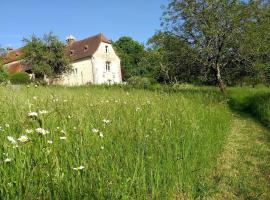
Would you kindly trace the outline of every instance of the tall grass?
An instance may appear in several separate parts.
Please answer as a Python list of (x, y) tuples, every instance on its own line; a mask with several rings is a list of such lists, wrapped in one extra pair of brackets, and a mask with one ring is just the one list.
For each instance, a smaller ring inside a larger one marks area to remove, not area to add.
[(270, 128), (270, 89), (268, 88), (231, 88), (230, 91), (230, 98), (229, 105), (234, 109), (242, 112), (246, 112), (251, 114), (252, 115), (260, 121), (266, 126)]
[[(0, 199), (166, 199), (172, 199), (185, 196), (189, 198), (202, 197), (214, 190), (214, 184), (207, 178), (211, 174), (228, 132), (231, 116), (227, 108), (225, 98), (214, 92), (205, 92), (165, 93), (119, 88), (87, 87), (68, 88), (60, 87), (21, 87), (0, 87), (0, 144)], [(18, 141), (15, 145), (8, 141), (7, 136), (11, 136), (16, 139), (25, 134), (30, 140), (23, 143)], [(42, 128), (50, 132), (44, 135), (37, 133), (36, 128)], [(31, 112), (39, 113), (36, 118)]]

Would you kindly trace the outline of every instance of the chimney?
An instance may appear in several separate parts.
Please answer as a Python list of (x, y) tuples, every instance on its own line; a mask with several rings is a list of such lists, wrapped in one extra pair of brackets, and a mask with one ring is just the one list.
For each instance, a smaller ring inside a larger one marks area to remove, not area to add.
[(8, 53), (9, 53), (14, 50), (12, 47), (8, 47), (6, 48), (7, 52)]
[(70, 45), (75, 42), (75, 37), (72, 35), (70, 35), (66, 37), (66, 41), (68, 45)]

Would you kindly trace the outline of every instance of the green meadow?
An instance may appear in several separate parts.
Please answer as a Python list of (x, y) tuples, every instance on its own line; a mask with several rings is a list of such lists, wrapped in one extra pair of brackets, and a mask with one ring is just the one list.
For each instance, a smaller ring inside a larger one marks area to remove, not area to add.
[[(28, 86), (6, 86), (0, 87), (0, 178), (0, 199), (206, 199), (210, 198), (223, 199), (229, 195), (221, 193), (226, 190), (239, 199), (258, 196), (262, 199), (270, 197), (267, 182), (255, 184), (256, 191), (249, 187), (249, 181), (255, 183), (256, 177), (251, 180), (241, 179), (241, 173), (235, 181), (235, 188), (227, 189), (224, 177), (228, 177), (219, 166), (224, 166), (221, 161), (229, 147), (228, 142), (234, 129), (236, 115), (228, 105), (228, 98), (219, 93), (217, 89), (186, 89), (171, 92), (159, 90), (155, 91), (134, 89), (123, 87), (90, 86), (86, 87), (44, 87), (32, 85)], [(263, 165), (266, 170), (264, 175), (260, 175), (264, 181), (268, 173), (267, 169), (270, 158), (266, 157), (269, 150), (268, 143), (259, 154), (258, 158), (267, 161)], [(239, 180), (247, 189), (239, 193)], [(261, 118), (263, 122), (270, 116), (268, 111), (268, 115), (263, 113)], [(243, 163), (243, 174), (252, 173), (244, 169), (247, 164)], [(270, 102), (262, 97), (261, 102)], [(232, 162), (227, 156), (226, 163)], [(261, 112), (259, 105), (256, 111)], [(233, 95), (238, 93), (232, 89)]]

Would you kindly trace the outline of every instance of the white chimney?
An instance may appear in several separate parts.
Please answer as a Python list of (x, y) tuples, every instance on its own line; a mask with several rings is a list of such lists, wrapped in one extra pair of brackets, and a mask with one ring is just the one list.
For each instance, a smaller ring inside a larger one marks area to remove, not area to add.
[(75, 37), (72, 35), (70, 35), (66, 37), (66, 41), (68, 45), (71, 45), (74, 41), (75, 43)]

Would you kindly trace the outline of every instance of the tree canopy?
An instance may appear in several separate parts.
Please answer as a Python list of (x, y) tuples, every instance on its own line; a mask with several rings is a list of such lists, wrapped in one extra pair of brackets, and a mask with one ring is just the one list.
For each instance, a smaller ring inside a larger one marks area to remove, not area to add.
[(116, 49), (117, 52), (121, 59), (121, 64), (124, 70), (124, 80), (126, 80), (131, 77), (134, 76), (142, 76), (145, 72), (144, 68), (140, 65), (140, 63), (145, 54), (145, 50), (143, 45), (129, 37), (124, 36), (124, 37), (119, 38), (116, 42), (113, 43), (113, 45)]
[(35, 73), (36, 77), (40, 77), (42, 78), (46, 77), (51, 78), (59, 76), (71, 70), (71, 67), (69, 59), (65, 53), (65, 44), (59, 41), (58, 38), (51, 33), (44, 35), (42, 39), (34, 35), (29, 39), (24, 39), (25, 46), (23, 49), (23, 55), (22, 57), (26, 65), (31, 66), (33, 72)]
[(210, 0), (206, 1), (202, 0), (171, 0), (163, 16), (163, 26), (169, 33), (185, 40), (199, 53), (200, 63), (206, 68), (205, 72), (214, 75), (221, 91), (224, 91), (224, 86), (223, 73), (226, 69), (233, 66), (237, 68), (241, 71), (242, 67), (249, 65), (251, 70), (257, 62), (261, 63), (262, 54), (265, 48), (264, 42), (269, 43), (269, 14), (269, 2), (263, 1), (251, 1), (247, 2), (236, 0)]

